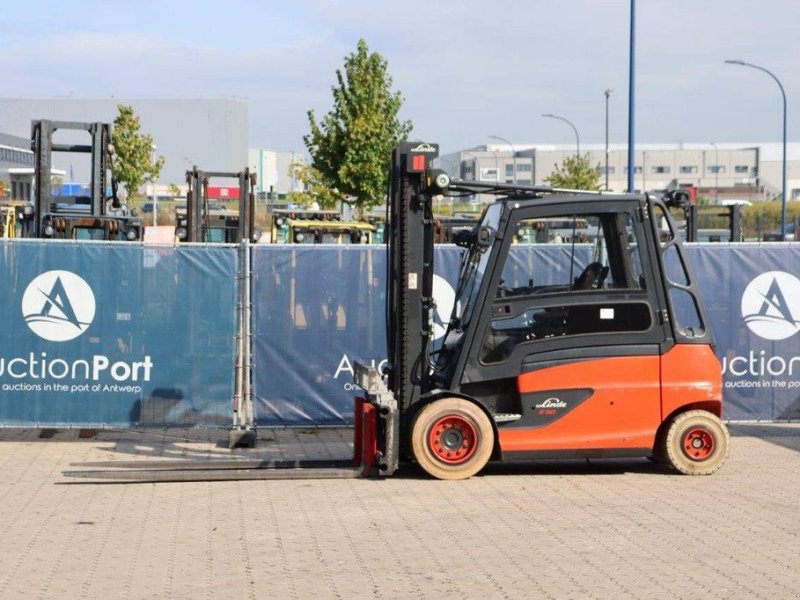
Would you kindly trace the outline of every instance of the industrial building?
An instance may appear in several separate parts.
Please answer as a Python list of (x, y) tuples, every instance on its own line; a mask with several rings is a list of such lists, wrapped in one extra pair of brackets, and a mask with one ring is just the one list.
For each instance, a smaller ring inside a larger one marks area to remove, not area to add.
[[(131, 105), (141, 122), (141, 131), (152, 136), (155, 144), (154, 154), (164, 156), (166, 161), (158, 181), (157, 190), (174, 184), (185, 187), (185, 172), (196, 165), (205, 170), (236, 172), (248, 165), (248, 104), (246, 100), (231, 98), (173, 98), (165, 99), (111, 98), (98, 99), (62, 98), (0, 98), (0, 122), (5, 132), (24, 142), (24, 148), (30, 148), (31, 121), (38, 119), (70, 121), (94, 121), (113, 122), (118, 113), (118, 104)], [(54, 167), (65, 174), (65, 182), (84, 182), (88, 180), (89, 167), (86, 155), (62, 153), (54, 156)], [(64, 131), (58, 142), (81, 142), (81, 138)]]
[(257, 174), (256, 192), (260, 195), (266, 195), (271, 194), (282, 197), (289, 192), (299, 192), (305, 189), (303, 182), (292, 176), (290, 172), (290, 166), (294, 163), (306, 163), (305, 154), (293, 151), (289, 151), (251, 148), (248, 153), (250, 171)]
[[(660, 190), (672, 185), (696, 186), (702, 194), (714, 197), (727, 197), (754, 200), (775, 198), (781, 194), (782, 143), (683, 143), (679, 144), (641, 144), (636, 147), (634, 181), (636, 190)], [(494, 181), (527, 185), (546, 185), (546, 180), (566, 158), (576, 153), (576, 145), (513, 144), (486, 144), (444, 155), (440, 159), (440, 164), (451, 176), (467, 180)], [(600, 144), (581, 145), (580, 151), (600, 173), (601, 187), (618, 193), (627, 190), (628, 169), (627, 145), (615, 144), (609, 146), (607, 180), (605, 146)], [(788, 148), (788, 199), (800, 199), (800, 143), (789, 143)]]
[[(30, 201), (32, 197), (34, 166), (34, 154), (30, 148), (30, 139), (11, 135), (0, 132), (0, 200)], [(52, 168), (51, 172), (52, 176), (63, 181), (66, 174), (62, 169)]]

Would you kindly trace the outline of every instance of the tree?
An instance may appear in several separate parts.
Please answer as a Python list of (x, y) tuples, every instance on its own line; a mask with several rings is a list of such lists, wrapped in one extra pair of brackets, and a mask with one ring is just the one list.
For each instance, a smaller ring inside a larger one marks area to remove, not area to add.
[(332, 188), (323, 183), (321, 175), (313, 166), (303, 162), (298, 161), (290, 164), (288, 175), (304, 184), (304, 191), (292, 191), (287, 194), (287, 202), (307, 207), (315, 203), (322, 209), (335, 209), (339, 202), (347, 199)]
[(575, 155), (565, 158), (561, 165), (555, 165), (555, 170), (545, 181), (553, 187), (571, 189), (596, 191), (600, 190), (600, 183), (601, 173), (599, 164), (595, 167), (590, 166), (588, 155), (584, 156)]
[(170, 183), (168, 187), (168, 191), (171, 197), (174, 198), (180, 196), (181, 191), (178, 185), (174, 183)]
[(117, 183), (125, 185), (128, 198), (132, 198), (136, 194), (143, 183), (154, 182), (158, 177), (166, 159), (161, 155), (154, 163), (153, 158), (154, 145), (152, 136), (140, 132), (140, 121), (131, 106), (120, 104), (118, 108), (118, 115), (114, 121), (112, 140), (115, 150), (115, 154), (111, 169)]
[(344, 69), (336, 72), (338, 85), (332, 87), (334, 106), (318, 124), (313, 110), (307, 111), (311, 132), (303, 138), (312, 159), (311, 166), (319, 177), (319, 182), (363, 211), (381, 203), (385, 197), (389, 174), (391, 149), (407, 138), (413, 126), (410, 120), (401, 122), (396, 118), (404, 99), (400, 92), (391, 90), (392, 83), (386, 60), (376, 52), (370, 53), (366, 41), (360, 39), (355, 52), (344, 58)]

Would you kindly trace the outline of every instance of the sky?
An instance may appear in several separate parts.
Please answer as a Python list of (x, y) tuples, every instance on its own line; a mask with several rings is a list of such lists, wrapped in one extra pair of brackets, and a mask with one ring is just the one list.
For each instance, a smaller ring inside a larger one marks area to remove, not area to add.
[[(567, 124), (540, 116), (550, 112), (571, 120), (579, 130), (582, 143), (603, 143), (605, 132), (605, 89), (613, 90), (610, 101), (610, 139), (613, 144), (627, 141), (629, 20), (630, 0), (473, 0), (337, 1), (229, 0), (224, 2), (125, 0), (85, 1), (39, 0), (6, 7), (0, 38), (1, 95), (7, 97), (235, 97), (249, 99), (250, 146), (303, 151), (303, 135), (308, 133), (307, 110), (314, 109), (319, 116), (331, 109), (335, 73), (361, 37), (387, 59), (394, 86), (406, 99), (399, 117), (414, 121), (414, 138), (441, 143), (443, 153), (494, 141), (488, 137), (496, 134), (517, 143), (568, 144), (575, 136)], [(778, 86), (763, 71), (724, 64), (724, 59), (741, 59), (767, 68), (780, 78), (789, 100), (789, 141), (799, 139), (800, 82), (796, 34), (800, 13), (798, 0), (638, 0), (636, 14), (636, 135), (637, 143), (781, 141), (782, 102)]]

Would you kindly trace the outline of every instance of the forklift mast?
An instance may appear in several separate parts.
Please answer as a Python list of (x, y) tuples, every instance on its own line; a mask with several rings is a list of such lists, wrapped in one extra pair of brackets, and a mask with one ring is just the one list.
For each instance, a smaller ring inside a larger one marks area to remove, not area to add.
[[(178, 223), (177, 234), (180, 241), (193, 242), (207, 242), (214, 241), (211, 236), (213, 229), (225, 229), (224, 242), (238, 243), (245, 239), (256, 243), (262, 235), (255, 225), (255, 197), (256, 173), (250, 173), (249, 167), (237, 172), (202, 171), (195, 166), (192, 170), (185, 173), (188, 186), (185, 226)], [(212, 178), (238, 179), (239, 199), (238, 216), (219, 224), (213, 223), (208, 194), (209, 183)]]
[(439, 154), (439, 145), (424, 143), (402, 143), (393, 151), (389, 203), (390, 216), (387, 240), (387, 270), (388, 294), (387, 303), (388, 386), (395, 394), (401, 414), (418, 400), (424, 380), (428, 377), (427, 350), (432, 337), (434, 301), (433, 296), (433, 267), (434, 225), (431, 197), (426, 191), (430, 183), (431, 163)]
[[(111, 161), (111, 129), (110, 124), (99, 122), (90, 123), (43, 120), (34, 120), (32, 124), (32, 139), (31, 143), (36, 167), (35, 172), (34, 212), (35, 216), (34, 229), (35, 237), (43, 237), (43, 223), (55, 200), (52, 191), (51, 178), (52, 152), (86, 153), (91, 155), (91, 169), (90, 184), (91, 198), (90, 215), (97, 217), (105, 215), (105, 206), (104, 197)], [(91, 144), (53, 144), (53, 134), (57, 130), (87, 131), (91, 136)]]
[[(99, 122), (75, 122), (44, 120), (33, 120), (32, 125), (31, 145), (34, 155), (34, 199), (32, 207), (24, 212), (25, 218), (32, 221), (27, 228), (27, 234), (37, 238), (70, 237), (80, 238), (79, 231), (98, 233), (108, 240), (116, 239), (130, 241), (140, 240), (143, 232), (143, 222), (141, 218), (130, 215), (128, 207), (119, 201), (116, 194), (116, 184), (110, 172), (113, 154), (111, 124)], [(51, 179), (54, 152), (79, 153), (89, 154), (91, 158), (90, 181), (90, 195), (87, 206), (57, 206), (58, 197), (53, 194)], [(58, 130), (85, 131), (91, 136), (91, 144), (59, 144), (53, 142), (53, 135)], [(111, 187), (111, 203), (107, 203), (106, 190)], [(97, 239), (90, 233), (89, 238)]]

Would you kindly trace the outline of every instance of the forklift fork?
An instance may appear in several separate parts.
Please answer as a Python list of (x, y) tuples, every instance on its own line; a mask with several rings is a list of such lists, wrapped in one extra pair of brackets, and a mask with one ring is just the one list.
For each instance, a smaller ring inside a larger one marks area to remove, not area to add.
[(379, 395), (376, 399), (355, 398), (354, 452), (351, 459), (338, 460), (334, 459), (266, 460), (257, 459), (129, 461), (111, 461), (76, 463), (71, 465), (85, 469), (64, 471), (64, 477), (80, 479), (68, 483), (128, 483), (300, 479), (321, 479), (366, 478), (382, 475), (391, 475), (397, 467), (397, 432), (398, 420), (396, 404)]

